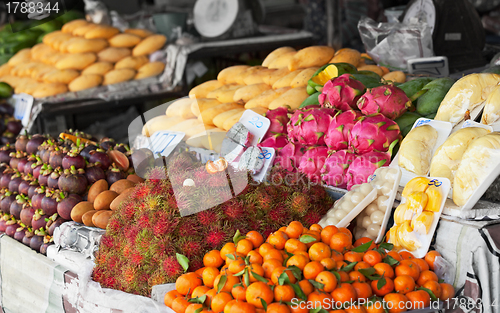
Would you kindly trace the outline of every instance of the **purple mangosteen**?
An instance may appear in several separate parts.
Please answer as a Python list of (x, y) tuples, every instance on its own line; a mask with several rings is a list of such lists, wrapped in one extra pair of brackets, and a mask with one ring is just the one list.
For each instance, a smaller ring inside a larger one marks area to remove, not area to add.
[(75, 194), (71, 194), (67, 195), (67, 194), (61, 192), (58, 197), (57, 200), (58, 201), (57, 206), (57, 212), (62, 218), (67, 220), (71, 220), (71, 212), (75, 205), (76, 205), (84, 199), (79, 195)]
[(106, 176), (104, 170), (99, 166), (97, 166), (93, 163), (89, 163), (86, 168), (85, 171), (85, 175), (89, 184), (90, 185), (91, 185), (97, 181), (102, 179), (106, 179)]
[(84, 169), (77, 169), (71, 166), (71, 169), (65, 169), (63, 173), (59, 179), (59, 189), (65, 192), (72, 194), (80, 194), (80, 195), (84, 194), (87, 188), (88, 184)]
[(41, 135), (37, 134), (35, 135), (33, 135), (26, 145), (26, 152), (29, 154), (33, 154), (37, 153), (39, 147), (46, 139), (47, 138)]
[(111, 167), (112, 162), (106, 152), (102, 149), (96, 149), (98, 150), (91, 151), (90, 154), (91, 154), (89, 160), (90, 163), (98, 163), (95, 165), (97, 165), (104, 169), (105, 170), (109, 168), (110, 165)]

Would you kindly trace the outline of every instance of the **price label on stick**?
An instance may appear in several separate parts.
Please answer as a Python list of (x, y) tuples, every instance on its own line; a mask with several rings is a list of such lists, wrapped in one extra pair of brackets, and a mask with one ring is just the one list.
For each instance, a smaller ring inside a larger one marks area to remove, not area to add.
[(270, 126), (270, 120), (262, 116), (251, 110), (246, 110), (243, 114), (239, 121), (241, 123), (248, 129), (253, 136), (253, 138), (249, 145), (257, 145), (266, 134)]
[(33, 96), (26, 94), (23, 93), (19, 94), (15, 94), (12, 96), (15, 101), (15, 106), (14, 117), (22, 121), (22, 125), (25, 127), (27, 126), (30, 120), (31, 116), (31, 112), (34, 100)]
[(265, 178), (267, 173), (272, 166), (275, 156), (275, 149), (273, 148), (266, 147), (262, 147), (262, 152), (259, 156), (259, 159), (264, 159), (264, 165), (262, 169), (258, 174), (252, 175), (253, 179), (258, 182), (262, 182)]
[(166, 157), (170, 154), (181, 141), (184, 137), (185, 133), (181, 132), (165, 131), (158, 131), (153, 134), (150, 138), (149, 149), (156, 155), (160, 154)]

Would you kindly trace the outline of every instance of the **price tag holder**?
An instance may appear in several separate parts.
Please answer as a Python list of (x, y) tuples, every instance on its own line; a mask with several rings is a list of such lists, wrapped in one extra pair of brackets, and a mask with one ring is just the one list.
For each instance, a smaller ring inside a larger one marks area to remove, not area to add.
[(153, 134), (150, 138), (149, 149), (153, 152), (154, 156), (159, 154), (166, 157), (174, 150), (177, 145), (181, 142), (185, 135), (186, 134), (182, 132), (166, 131), (158, 131)]
[(266, 134), (270, 126), (270, 120), (262, 116), (251, 110), (246, 110), (241, 117), (239, 121), (241, 123), (248, 129), (253, 136), (252, 140), (249, 145), (257, 145)]
[(273, 148), (265, 147), (261, 147), (262, 152), (259, 157), (260, 159), (264, 159), (265, 160), (264, 165), (261, 171), (258, 173), (252, 176), (254, 180), (260, 183), (261, 182), (265, 179), (267, 173), (272, 166), (275, 156), (275, 149)]
[(26, 94), (22, 93), (20, 94), (15, 94), (12, 96), (15, 101), (15, 106), (14, 117), (22, 121), (22, 126), (27, 127), (31, 117), (31, 112), (34, 100), (33, 96)]

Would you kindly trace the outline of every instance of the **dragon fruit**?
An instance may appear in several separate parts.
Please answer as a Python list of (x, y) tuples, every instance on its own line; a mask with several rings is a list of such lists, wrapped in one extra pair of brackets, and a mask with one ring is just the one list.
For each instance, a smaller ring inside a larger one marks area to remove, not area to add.
[(270, 136), (265, 136), (267, 137), (263, 141), (258, 144), (259, 147), (268, 147), (273, 148), (277, 150), (282, 148), (288, 144), (288, 140), (285, 134), (278, 133)]
[(287, 126), (288, 134), (290, 140), (307, 146), (321, 145), (325, 145), (324, 136), (328, 129), (332, 116), (337, 112), (331, 109), (312, 108), (304, 110), (297, 110), (292, 116)]
[(301, 159), (299, 167), (299, 171), (304, 174), (314, 183), (319, 183), (321, 180), (321, 169), (323, 168), (325, 161), (328, 156), (328, 148), (325, 146), (314, 146), (307, 148), (307, 150)]
[(340, 150), (329, 155), (325, 162), (321, 172), (322, 180), (328, 185), (346, 189), (347, 185), (346, 174), (348, 169), (350, 165), (357, 156), (351, 153), (346, 150)]
[(362, 154), (376, 150), (374, 151), (386, 152), (393, 141), (401, 139), (401, 135), (399, 127), (397, 123), (387, 118), (381, 114), (375, 114), (375, 115), (360, 117), (353, 127), (349, 135), (349, 143), (351, 151), (352, 151), (358, 154)]
[(299, 165), (302, 157), (304, 153), (304, 148), (300, 145), (292, 143), (289, 143), (283, 147), (278, 153), (275, 159), (274, 164), (279, 164), (283, 168), (291, 172), (295, 172)]
[(334, 150), (338, 150), (347, 149), (349, 145), (349, 134), (355, 124), (357, 119), (363, 115), (359, 111), (347, 110), (349, 111), (341, 112), (337, 113), (334, 117), (330, 123), (327, 133), (324, 138), (325, 143), (330, 149)]
[(383, 166), (389, 166), (391, 159), (392, 151), (394, 147), (398, 142), (396, 139), (390, 146), (387, 152), (383, 152), (373, 151), (357, 156), (352, 162), (348, 169), (346, 174), (347, 184), (347, 190), (349, 190), (355, 185), (366, 183), (368, 180), (369, 176), (373, 174), (375, 170)]
[(266, 115), (265, 116), (269, 119), (271, 123), (265, 138), (271, 135), (278, 134), (282, 134), (287, 132), (287, 124), (289, 120), (288, 115), (288, 111), (287, 109), (283, 107), (279, 107), (278, 109), (272, 110), (267, 111)]
[(403, 90), (393, 85), (385, 85), (376, 87), (367, 90), (365, 94), (358, 100), (357, 105), (363, 114), (368, 115), (380, 113), (393, 120), (404, 114), (409, 107), (411, 107), (411, 100), (408, 98)]
[(355, 79), (349, 74), (344, 74), (329, 81), (323, 86), (322, 93), (318, 96), (319, 104), (324, 107), (332, 107), (344, 111), (353, 109), (357, 109), (356, 104), (366, 87), (359, 81)]

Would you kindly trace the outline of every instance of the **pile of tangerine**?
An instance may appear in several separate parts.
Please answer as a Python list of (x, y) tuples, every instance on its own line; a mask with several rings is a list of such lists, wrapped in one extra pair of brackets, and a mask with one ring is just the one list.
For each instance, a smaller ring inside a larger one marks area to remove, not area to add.
[(377, 246), (368, 238), (360, 238), (352, 245), (352, 234), (347, 228), (325, 227), (315, 224), (308, 229), (299, 222), (294, 221), (270, 235), (265, 242), (261, 234), (252, 230), (244, 236), (236, 235), (234, 241), (224, 245), (222, 249), (209, 251), (203, 258), (204, 267), (197, 271), (184, 274), (176, 280), (176, 289), (165, 294), (164, 303), (178, 313), (264, 313), (298, 313), (321, 312), (352, 313), (384, 313), (386, 308), (389, 313), (397, 313), (430, 306), (431, 300), (446, 300), (454, 297), (454, 289), (452, 285), (440, 282), (434, 271), (434, 259), (441, 254), (432, 250), (422, 259), (415, 258), (410, 252), (393, 252), (390, 244), (384, 243)]

